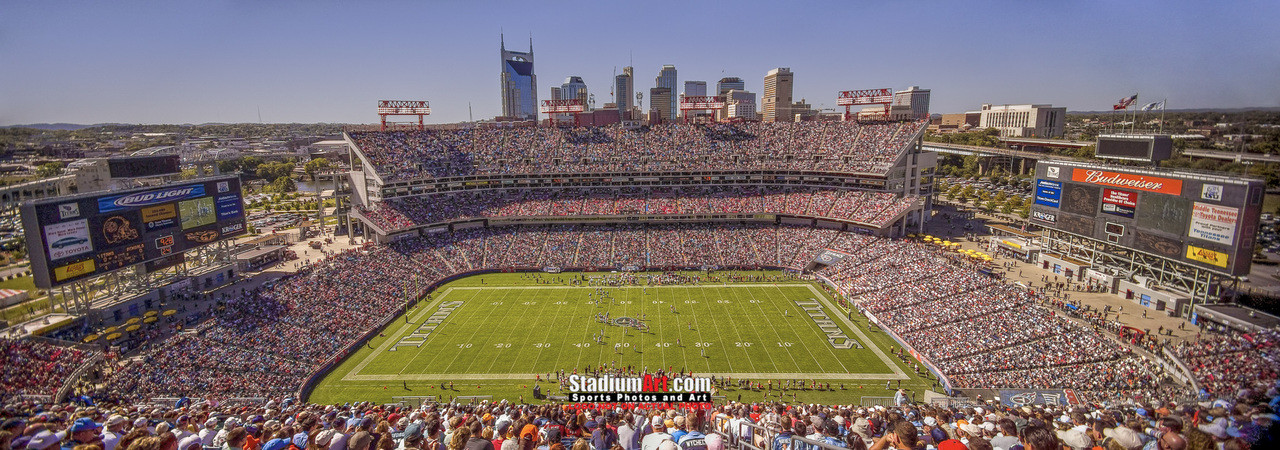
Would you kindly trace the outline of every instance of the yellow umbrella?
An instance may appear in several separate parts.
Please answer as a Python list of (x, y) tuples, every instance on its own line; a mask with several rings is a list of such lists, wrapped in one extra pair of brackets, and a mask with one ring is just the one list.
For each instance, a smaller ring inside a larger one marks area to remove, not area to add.
[(106, 336), (107, 341), (108, 340), (114, 340), (119, 339), (122, 335), (121, 333), (117, 332)]
[(113, 332), (117, 330), (117, 328), (116, 326), (112, 326), (103, 330), (102, 333), (109, 333)]
[(162, 315), (168, 317), (166, 316), (171, 316), (177, 313), (177, 311), (173, 309), (169, 309), (169, 310), (164, 311)]
[(134, 324), (138, 323), (141, 319), (137, 317), (134, 317), (129, 319), (124, 323), (129, 324)]
[(144, 322), (142, 323), (152, 323), (157, 321), (158, 319), (155, 317), (148, 317), (142, 321)]
[(92, 342), (100, 338), (101, 337), (97, 334), (92, 334), (83, 338), (83, 342)]
[(140, 330), (140, 325), (135, 324), (134, 325), (130, 325), (124, 329), (128, 332), (133, 332), (138, 330), (139, 328)]
[(144, 315), (148, 317), (157, 315), (160, 313), (157, 311), (147, 311)]

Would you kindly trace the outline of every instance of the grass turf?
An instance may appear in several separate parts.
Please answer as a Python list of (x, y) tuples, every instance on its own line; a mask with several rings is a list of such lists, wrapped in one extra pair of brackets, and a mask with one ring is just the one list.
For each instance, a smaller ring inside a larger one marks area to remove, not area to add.
[[(867, 326), (866, 318), (854, 313), (851, 321), (826, 294), (806, 281), (780, 281), (776, 283), (729, 283), (707, 279), (700, 285), (637, 287), (601, 287), (610, 296), (595, 304), (597, 287), (569, 285), (568, 281), (584, 274), (539, 275), (489, 274), (460, 279), (434, 290), (432, 298), (419, 303), (326, 376), (313, 392), (309, 400), (322, 403), (354, 401), (390, 402), (394, 396), (438, 396), (445, 399), (461, 395), (493, 395), (495, 399), (528, 400), (535, 374), (546, 375), (561, 369), (568, 371), (601, 364), (694, 371), (695, 375), (714, 373), (760, 381), (790, 378), (831, 383), (833, 390), (790, 391), (782, 400), (807, 402), (858, 403), (860, 396), (889, 396), (885, 381), (911, 388), (919, 399), (922, 389), (932, 388), (932, 381), (916, 376), (910, 366), (889, 353), (897, 345), (887, 336)], [(823, 310), (847, 337), (860, 343), (864, 348), (839, 349), (832, 346), (827, 337), (796, 302), (804, 302), (820, 298)], [(390, 350), (445, 304), (462, 301), (420, 347), (402, 346)], [(594, 316), (607, 311), (613, 319), (621, 316), (643, 318), (650, 328), (648, 333), (599, 323)], [(729, 390), (720, 394), (759, 402), (766, 392)], [(543, 384), (543, 392), (557, 394), (554, 384)], [(592, 336), (604, 331), (603, 346)], [(441, 383), (454, 382), (453, 389), (441, 389)]]

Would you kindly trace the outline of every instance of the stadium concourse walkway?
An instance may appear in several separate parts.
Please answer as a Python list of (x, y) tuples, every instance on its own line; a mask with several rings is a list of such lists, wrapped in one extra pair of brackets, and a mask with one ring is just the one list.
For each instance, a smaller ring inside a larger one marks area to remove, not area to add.
[[(977, 237), (974, 241), (966, 239), (965, 220), (956, 218), (959, 214), (954, 207), (939, 203), (935, 205), (933, 220), (925, 228), (925, 233), (961, 244), (961, 249), (967, 249), (984, 251), (995, 258), (996, 272), (1004, 274), (1009, 281), (1022, 283), (1033, 288), (1044, 287), (1042, 277), (1047, 276), (1053, 281), (1055, 274), (1039, 265), (1026, 263), (1019, 260), (1003, 257), (994, 252), (988, 252), (985, 246), (991, 236), (987, 231), (986, 224), (1000, 224), (1015, 228), (1022, 228), (1021, 219), (1013, 220), (1006, 216), (977, 213), (976, 217), (966, 222), (972, 226), (968, 233)], [(1116, 294), (1064, 290), (1063, 294), (1069, 295), (1069, 299), (1099, 310), (1110, 307), (1109, 319), (1117, 318), (1123, 324), (1155, 333), (1161, 326), (1165, 330), (1160, 339), (1170, 338), (1173, 343), (1197, 340), (1198, 328), (1183, 319), (1169, 316), (1163, 312), (1143, 307)], [(943, 212), (951, 214), (952, 223), (942, 219)], [(1063, 299), (1058, 295), (1050, 292), (1045, 295), (1050, 298)], [(1014, 263), (1013, 269), (1004, 269), (1005, 263)], [(972, 212), (972, 209), (964, 208), (959, 213)], [(1178, 330), (1180, 324), (1186, 329)]]

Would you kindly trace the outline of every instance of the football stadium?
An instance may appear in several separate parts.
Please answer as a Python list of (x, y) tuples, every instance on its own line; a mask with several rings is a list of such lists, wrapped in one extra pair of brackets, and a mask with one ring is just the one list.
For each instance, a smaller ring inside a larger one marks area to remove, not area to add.
[[(936, 155), (922, 149), (923, 120), (635, 124), (549, 128), (531, 123), (350, 130), (343, 135), (351, 159), (348, 228), (361, 242), (341, 250), (320, 250), (277, 280), (202, 294), (180, 290), (178, 300), (216, 300), (216, 313), (155, 343), (109, 328), (71, 345), (47, 338), (4, 339), (5, 434), (21, 449), (110, 435), (114, 445), (180, 448), (429, 448), (717, 449), (806, 448), (1087, 448), (1096, 443), (1133, 450), (1161, 435), (1144, 424), (1206, 443), (1260, 431), (1275, 418), (1264, 400), (1276, 392), (1275, 332), (1213, 333), (1158, 349), (1158, 340), (1067, 300), (1065, 292), (1103, 289), (1096, 281), (1026, 283), (1007, 278), (1024, 258), (992, 246), (1008, 263), (922, 232), (935, 207), (931, 187)], [(84, 194), (30, 204), (24, 218), (48, 238), (33, 238), (39, 283), (64, 284), (153, 258), (148, 242), (200, 250), (245, 233), (238, 180), (233, 177), (135, 191)], [(1175, 220), (1178, 190), (1155, 178), (1108, 172), (1046, 187), (1035, 217), (1051, 230), (1068, 230), (1072, 236), (1050, 234), (1043, 245), (1092, 233), (1080, 217), (1097, 209), (1089, 183), (1121, 184), (1170, 196), (1107, 193), (1113, 212), (1138, 221), (1155, 213), (1123, 209), (1127, 203), (1160, 202), (1164, 220)], [(1236, 249), (1201, 244), (1187, 260), (1224, 269), (1238, 263)], [(1188, 192), (1246, 193), (1256, 185), (1202, 175), (1193, 182), (1229, 185), (1200, 189), (1187, 177)], [(1051, 178), (1116, 168), (1041, 162), (1036, 175)], [(109, 222), (111, 254), (85, 259), (88, 237)], [(121, 323), (129, 334), (165, 315), (149, 312)], [(1047, 252), (1042, 258), (1065, 264), (1073, 259)], [(1098, 218), (1105, 231), (1127, 226)], [(68, 439), (48, 431), (63, 421)]]

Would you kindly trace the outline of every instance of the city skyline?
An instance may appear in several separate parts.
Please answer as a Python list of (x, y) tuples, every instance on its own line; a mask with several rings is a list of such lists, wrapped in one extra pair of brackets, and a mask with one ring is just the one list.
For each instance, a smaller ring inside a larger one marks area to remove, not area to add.
[[(550, 88), (570, 76), (580, 76), (602, 107), (614, 75), (630, 64), (645, 81), (669, 63), (679, 68), (679, 81), (742, 77), (748, 91), (761, 93), (767, 71), (788, 66), (798, 76), (792, 97), (820, 108), (834, 109), (838, 90), (890, 87), (896, 91), (915, 85), (932, 90), (931, 112), (950, 113), (976, 110), (983, 104), (1051, 104), (1077, 110), (1105, 110), (1121, 98), (1138, 92), (1140, 101), (1168, 99), (1169, 108), (1280, 107), (1279, 31), (1269, 26), (1280, 11), (1275, 2), (1157, 2), (1045, 4), (997, 3), (983, 7), (945, 3), (857, 4), (814, 2), (798, 7), (748, 1), (727, 10), (713, 4), (681, 4), (682, 15), (670, 16), (670, 8), (573, 2), (487, 5), (387, 3), (376, 6), (339, 4), (268, 4), (223, 2), (135, 5), (17, 2), (0, 21), (0, 51), (10, 68), (0, 74), (0, 125), (52, 122), (83, 123), (172, 123), (257, 122), (260, 109), (263, 122), (376, 122), (374, 107), (379, 99), (429, 100), (432, 107), (431, 123), (467, 121), (469, 105), (477, 120), (501, 115), (501, 99), (491, 55), (504, 31), (510, 48), (521, 49), (531, 34), (538, 50), (538, 98), (550, 98)], [(728, 38), (721, 24), (736, 23), (758, 32), (765, 18), (796, 33), (789, 38), (761, 40), (742, 33)], [(620, 17), (674, 31), (656, 36), (600, 32), (609, 19)], [(567, 26), (564, 10), (580, 11), (583, 23)]]

